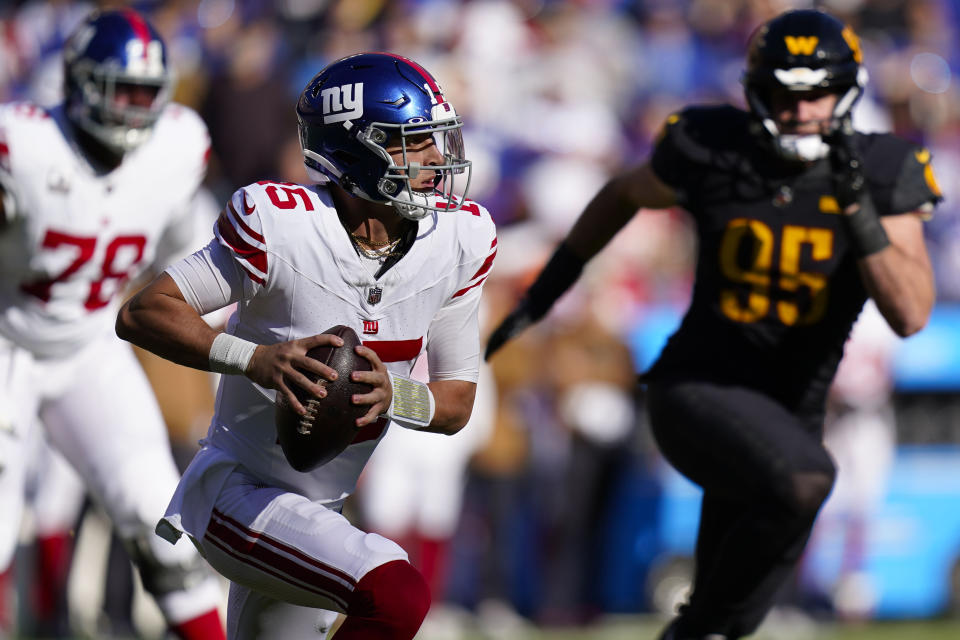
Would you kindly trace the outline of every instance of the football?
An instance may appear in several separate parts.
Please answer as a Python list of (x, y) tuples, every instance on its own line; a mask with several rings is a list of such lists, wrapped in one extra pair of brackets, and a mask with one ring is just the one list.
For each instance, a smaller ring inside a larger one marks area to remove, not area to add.
[[(353, 394), (367, 393), (373, 388), (369, 385), (353, 382), (349, 375), (354, 371), (369, 371), (373, 367), (368, 360), (356, 354), (354, 347), (362, 343), (355, 331), (345, 325), (337, 325), (323, 332), (341, 337), (344, 343), (342, 347), (320, 346), (309, 350), (306, 355), (322, 362), (337, 372), (337, 379), (331, 382), (320, 379), (320, 384), (326, 388), (326, 398), (317, 398), (297, 385), (290, 385), (300, 402), (308, 410), (304, 416), (298, 415), (289, 405), (282, 394), (278, 394), (275, 409), (275, 419), (278, 441), (289, 464), (298, 471), (306, 472), (330, 461), (345, 449), (358, 433), (355, 420), (365, 414), (369, 407), (354, 405), (350, 401)], [(300, 369), (300, 371), (314, 382), (320, 377), (316, 374)]]

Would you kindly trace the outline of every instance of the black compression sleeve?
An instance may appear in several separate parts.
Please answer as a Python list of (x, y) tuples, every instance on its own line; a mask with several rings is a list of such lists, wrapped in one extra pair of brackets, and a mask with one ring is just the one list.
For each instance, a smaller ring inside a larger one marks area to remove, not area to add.
[(582, 272), (585, 262), (562, 242), (555, 251), (541, 273), (526, 293), (527, 307), (534, 321), (538, 320), (544, 316), (558, 298), (574, 284)]
[(865, 194), (859, 198), (859, 208), (854, 214), (844, 214), (845, 224), (850, 236), (854, 252), (859, 259), (873, 254), (887, 247), (891, 243), (881, 223), (877, 211), (869, 194)]

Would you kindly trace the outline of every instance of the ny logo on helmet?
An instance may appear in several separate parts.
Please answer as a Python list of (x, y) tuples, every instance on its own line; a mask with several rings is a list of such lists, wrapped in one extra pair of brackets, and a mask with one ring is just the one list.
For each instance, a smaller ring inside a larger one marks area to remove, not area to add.
[(126, 42), (127, 64), (126, 73), (138, 76), (160, 76), (163, 72), (163, 50), (162, 45), (158, 40), (153, 40), (146, 43), (139, 39), (133, 39)]
[(324, 116), (323, 120), (324, 124), (350, 120), (361, 117), (363, 113), (363, 83), (355, 83), (336, 87), (332, 87), (321, 90), (322, 108)]

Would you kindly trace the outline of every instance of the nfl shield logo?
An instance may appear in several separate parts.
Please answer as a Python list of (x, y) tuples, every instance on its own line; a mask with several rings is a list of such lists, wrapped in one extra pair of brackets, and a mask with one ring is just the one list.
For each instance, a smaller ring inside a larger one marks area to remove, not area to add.
[(374, 305), (380, 302), (382, 293), (382, 288), (375, 286), (368, 289), (368, 297), (367, 299), (369, 304)]

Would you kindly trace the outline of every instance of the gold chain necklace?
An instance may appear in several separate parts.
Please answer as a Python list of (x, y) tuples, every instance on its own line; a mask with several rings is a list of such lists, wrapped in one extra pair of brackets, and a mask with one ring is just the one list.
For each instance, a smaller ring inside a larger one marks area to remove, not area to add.
[(398, 254), (396, 250), (402, 238), (402, 236), (392, 240), (380, 241), (373, 241), (350, 231), (350, 235), (359, 252), (366, 257), (372, 259), (382, 259)]

